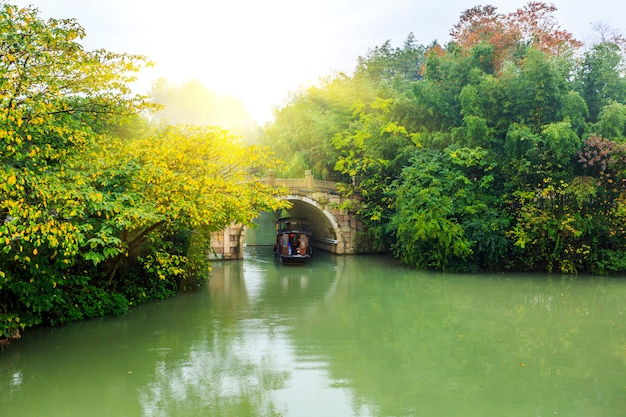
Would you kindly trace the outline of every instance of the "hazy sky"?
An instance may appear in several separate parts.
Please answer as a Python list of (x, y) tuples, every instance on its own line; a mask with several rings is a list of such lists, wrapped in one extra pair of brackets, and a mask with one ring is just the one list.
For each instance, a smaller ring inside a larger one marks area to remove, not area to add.
[[(359, 56), (390, 39), (393, 46), (400, 46), (409, 33), (413, 32), (418, 43), (427, 45), (436, 40), (444, 45), (448, 40), (448, 33), (463, 11), (477, 5), (493, 4), (504, 14), (526, 5), (527, 1), (495, 0), (482, 2), (475, 0), (178, 0), (6, 0), (10, 4), (25, 5), (32, 4), (39, 8), (43, 17), (76, 18), (88, 33), (82, 44), (88, 49), (104, 48), (114, 52), (125, 52), (144, 55), (156, 63), (155, 67), (142, 74), (141, 93), (146, 92), (155, 78), (162, 76), (179, 84), (196, 77), (210, 90), (240, 98), (246, 108), (260, 124), (271, 119), (271, 106), (282, 105), (289, 92), (316, 82), (318, 78), (336, 71), (352, 71)], [(558, 9), (556, 16), (562, 27), (584, 41), (590, 39), (593, 24), (602, 22), (626, 34), (626, 2), (611, 0), (559, 0), (552, 2)]]

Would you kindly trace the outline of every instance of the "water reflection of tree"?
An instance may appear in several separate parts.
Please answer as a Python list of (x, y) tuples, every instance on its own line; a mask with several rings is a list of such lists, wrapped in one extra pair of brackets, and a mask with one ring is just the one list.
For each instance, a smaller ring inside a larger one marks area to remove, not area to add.
[[(615, 369), (623, 369), (623, 361), (617, 353), (624, 342), (618, 336), (619, 324), (609, 320), (619, 314), (620, 295), (614, 292), (602, 294), (605, 298), (591, 296), (594, 289), (547, 280), (490, 278), (477, 276), (436, 275), (410, 271), (391, 273), (389, 269), (362, 261), (352, 264), (349, 274), (340, 278), (341, 283), (334, 293), (335, 302), (327, 302), (292, 330), (297, 350), (327, 358), (333, 379), (347, 382), (354, 390), (358, 402), (376, 404), (381, 415), (450, 414), (450, 410), (478, 415), (495, 415), (508, 407), (547, 413), (558, 410), (575, 413), (588, 409), (596, 415), (607, 415), (625, 405), (625, 399), (618, 400), (620, 374)], [(613, 400), (598, 400), (599, 395)]]
[(200, 415), (221, 416), (278, 416), (282, 414), (271, 401), (270, 394), (272, 390), (282, 388), (288, 376), (287, 372), (276, 371), (272, 365), (272, 358), (266, 357), (259, 362), (248, 357), (239, 347), (250, 343), (240, 337), (234, 337), (230, 340), (222, 340), (229, 335), (221, 334), (212, 344), (209, 340), (191, 347), (186, 360), (175, 363), (163, 361), (157, 363), (152, 380), (140, 393), (142, 415), (146, 417), (168, 417), (179, 416), (184, 417)]
[(251, 333), (240, 321), (250, 310), (250, 297), (245, 283), (242, 261), (220, 263), (214, 270), (208, 288), (210, 304), (192, 316), (188, 310), (184, 316), (198, 326), (195, 338), (181, 337), (177, 350), (185, 352), (174, 360), (168, 357), (156, 362), (149, 382), (139, 391), (143, 417), (208, 415), (213, 416), (277, 416), (281, 414), (271, 399), (272, 390), (282, 388), (289, 375), (284, 371), (278, 370), (270, 353), (259, 348), (264, 342), (254, 338), (265, 337), (260, 334)]
[(626, 406), (620, 394), (617, 369), (623, 369), (623, 338), (619, 339), (620, 323), (609, 318), (618, 316), (624, 291), (602, 291), (603, 285), (552, 281), (548, 277), (480, 276), (424, 273), (388, 264), (379, 257), (341, 257), (328, 264), (318, 258), (307, 268), (268, 267), (263, 273), (263, 289), (245, 308), (250, 316), (289, 320), (288, 333), (294, 346), (294, 354), (304, 361), (314, 356), (327, 364), (331, 386), (350, 390), (354, 415), (361, 415), (359, 410), (367, 409), (379, 415), (499, 415), (507, 412), (548, 414), (553, 412), (577, 414), (583, 409), (601, 417)]

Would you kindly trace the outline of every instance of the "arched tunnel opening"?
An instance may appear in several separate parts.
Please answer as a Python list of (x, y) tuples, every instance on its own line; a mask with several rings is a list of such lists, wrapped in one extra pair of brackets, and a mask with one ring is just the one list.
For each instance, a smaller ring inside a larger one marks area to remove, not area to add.
[(282, 212), (266, 213), (262, 213), (255, 222), (259, 226), (254, 229), (249, 229), (246, 231), (245, 242), (248, 245), (273, 245), (274, 241), (274, 223), (281, 217), (285, 217), (285, 211), (289, 217), (296, 217), (304, 219), (309, 222), (312, 234), (311, 244), (314, 248), (338, 254), (344, 254), (343, 241), (341, 234), (341, 229), (333, 215), (313, 200), (307, 197), (299, 196), (287, 196), (286, 198), (292, 205), (290, 208)]

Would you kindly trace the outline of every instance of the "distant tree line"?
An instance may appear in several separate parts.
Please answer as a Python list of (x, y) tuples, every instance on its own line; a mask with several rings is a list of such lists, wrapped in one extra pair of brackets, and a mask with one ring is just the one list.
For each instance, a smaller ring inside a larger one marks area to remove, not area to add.
[(419, 45), (411, 34), (400, 48), (386, 42), (359, 58), (353, 75), (338, 73), (321, 80), (319, 85), (295, 92), (287, 105), (275, 112), (275, 121), (265, 129), (264, 142), (289, 163), (282, 174), (298, 176), (305, 167), (321, 178), (346, 182), (345, 193), (359, 193), (363, 203), (351, 208), (365, 225), (365, 236), (376, 251), (389, 251), (407, 265), (447, 271), (540, 271), (564, 273), (616, 274), (626, 271), (626, 87), (624, 76), (624, 38), (600, 26), (596, 44), (584, 45), (560, 27), (554, 17), (555, 6), (533, 1), (512, 13), (501, 14), (492, 6), (477, 6), (462, 13), (458, 22), (451, 30), (448, 44)]

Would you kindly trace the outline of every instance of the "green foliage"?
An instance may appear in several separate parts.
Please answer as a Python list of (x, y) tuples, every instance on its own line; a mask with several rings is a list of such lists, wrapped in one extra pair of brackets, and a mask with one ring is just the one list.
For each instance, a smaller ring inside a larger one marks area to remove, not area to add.
[(460, 114), (460, 94), (469, 74), (470, 65), (467, 58), (454, 59), (458, 56), (453, 51), (448, 55), (441, 56), (433, 51), (428, 56), (425, 73), (425, 81), (413, 84), (413, 94), (415, 98), (413, 105), (417, 107), (415, 123), (423, 129), (429, 131), (448, 131), (453, 128), (461, 125), (462, 121)]
[(624, 142), (626, 138), (626, 104), (619, 103), (614, 101), (602, 107), (598, 116), (598, 121), (595, 126), (595, 130), (598, 135), (605, 138), (610, 138), (620, 142)]
[(478, 116), (467, 115), (463, 119), (468, 145), (473, 146), (489, 147), (492, 136), (491, 129), (489, 128), (487, 120)]
[(586, 103), (582, 96), (577, 91), (569, 91), (563, 96), (561, 108), (557, 118), (561, 120), (568, 120), (576, 133), (580, 138), (587, 131), (587, 121), (589, 117), (589, 111)]
[(590, 216), (582, 216), (577, 204), (579, 201), (576, 194), (579, 190), (586, 194), (594, 192), (584, 188), (572, 188), (569, 184), (562, 182), (555, 183), (550, 179), (546, 179), (544, 187), (535, 193), (514, 193), (520, 207), (517, 211), (516, 225), (512, 228), (510, 235), (516, 246), (524, 250), (524, 256), (519, 259), (531, 270), (545, 270), (549, 272), (575, 273), (582, 271), (589, 270), (591, 247), (586, 235), (589, 230)]
[(604, 249), (599, 252), (594, 268), (594, 272), (607, 275), (610, 274), (622, 274), (626, 269), (626, 251), (622, 250), (612, 250)]
[(603, 107), (614, 101), (621, 103), (626, 102), (626, 83), (622, 75), (624, 67), (621, 48), (617, 43), (605, 41), (591, 47), (585, 54), (582, 62), (578, 69), (578, 76), (576, 82), (576, 88), (586, 102), (589, 112), (590, 123), (595, 123)]
[(53, 307), (44, 314), (43, 322), (50, 325), (58, 325), (67, 324), (85, 319), (99, 317), (106, 315), (117, 315), (124, 314), (128, 311), (129, 303), (126, 297), (119, 293), (111, 292), (99, 287), (89, 285), (87, 286), (68, 289), (64, 294), (63, 298), (58, 300)]
[(84, 177), (74, 174), (66, 162), (98, 141), (100, 128), (121, 115), (142, 111), (149, 108), (142, 98), (132, 95), (127, 84), (134, 80), (134, 74), (146, 63), (143, 57), (101, 51), (86, 52), (78, 42), (84, 35), (82, 28), (73, 20), (41, 20), (36, 9), (3, 5), (0, 14), (0, 31), (2, 35), (0, 70), (0, 137), (0, 172), (6, 180), (0, 187), (0, 239), (3, 243), (0, 259), (0, 269), (4, 281), (0, 286), (0, 311), (11, 316), (16, 313), (22, 318), (17, 326), (14, 319), (12, 326), (26, 327), (38, 324), (44, 314), (63, 298), (64, 288), (84, 285), (87, 280), (85, 270), (79, 261), (79, 254), (87, 241), (93, 225), (84, 221), (86, 193), (82, 188)]
[(411, 161), (411, 165), (403, 170), (395, 196), (395, 213), (392, 220), (395, 232), (395, 242), (392, 247), (393, 253), (406, 263), (422, 268), (432, 268), (446, 270), (471, 270), (497, 267), (508, 246), (504, 237), (504, 223), (499, 218), (497, 211), (498, 200), (491, 197), (494, 178), (492, 174), (493, 167), (486, 160), (487, 153), (480, 148), (465, 148), (451, 147), (443, 151), (423, 149)]
[(541, 142), (544, 153), (543, 159), (550, 162), (556, 168), (563, 169), (568, 166), (578, 150), (580, 149), (581, 144), (581, 140), (572, 128), (569, 121), (562, 121), (548, 124), (543, 127), (541, 131)]
[(388, 40), (382, 45), (369, 50), (366, 56), (358, 58), (355, 73), (355, 78), (364, 77), (368, 79), (372, 82), (392, 89), (396, 91), (408, 91), (412, 83), (423, 78), (421, 68), (425, 61), (425, 57), (426, 47), (417, 44), (414, 34), (410, 33), (401, 48), (393, 48)]
[(563, 94), (567, 92), (566, 79), (568, 75), (564, 70), (558, 58), (552, 57), (543, 52), (529, 47), (525, 52), (524, 58), (517, 63), (513, 62), (505, 67), (502, 76), (505, 80), (505, 88), (507, 89), (508, 101), (503, 104), (509, 116), (515, 121), (527, 124), (536, 130), (540, 130), (542, 126), (555, 122), (561, 105)]
[[(573, 273), (590, 272), (613, 273), (623, 271), (624, 231), (624, 196), (626, 189), (624, 153), (626, 89), (623, 76), (623, 52), (619, 37), (587, 48), (583, 53), (576, 50), (583, 45), (565, 31), (557, 30), (553, 5), (533, 3), (508, 15), (498, 14), (492, 6), (467, 10), (452, 31), (453, 43), (418, 46), (411, 34), (403, 46), (395, 49), (387, 41), (359, 59), (355, 73), (296, 96), (269, 130), (278, 154), (287, 157), (293, 167), (311, 167), (310, 149), (334, 149), (317, 155), (341, 174), (345, 194), (358, 197), (360, 203), (350, 209), (357, 214), (373, 250), (390, 250), (404, 262), (418, 267), (453, 270), (494, 270), (511, 269)], [(340, 85), (342, 91), (365, 91), (351, 96), (339, 106), (331, 105)], [(334, 124), (320, 122), (321, 109), (329, 110), (322, 118), (342, 121)]]
[(361, 105), (356, 106), (353, 120), (349, 130), (335, 135), (332, 141), (339, 154), (335, 169), (352, 179), (352, 184), (344, 190), (346, 195), (358, 195), (362, 202), (356, 210), (364, 225), (364, 236), (370, 243), (374, 251), (387, 250), (391, 242), (388, 232), (388, 226), (392, 213), (392, 195), (393, 181), (399, 174), (416, 148), (416, 135), (411, 134), (403, 127), (389, 119), (393, 101), (379, 98), (369, 106)]

